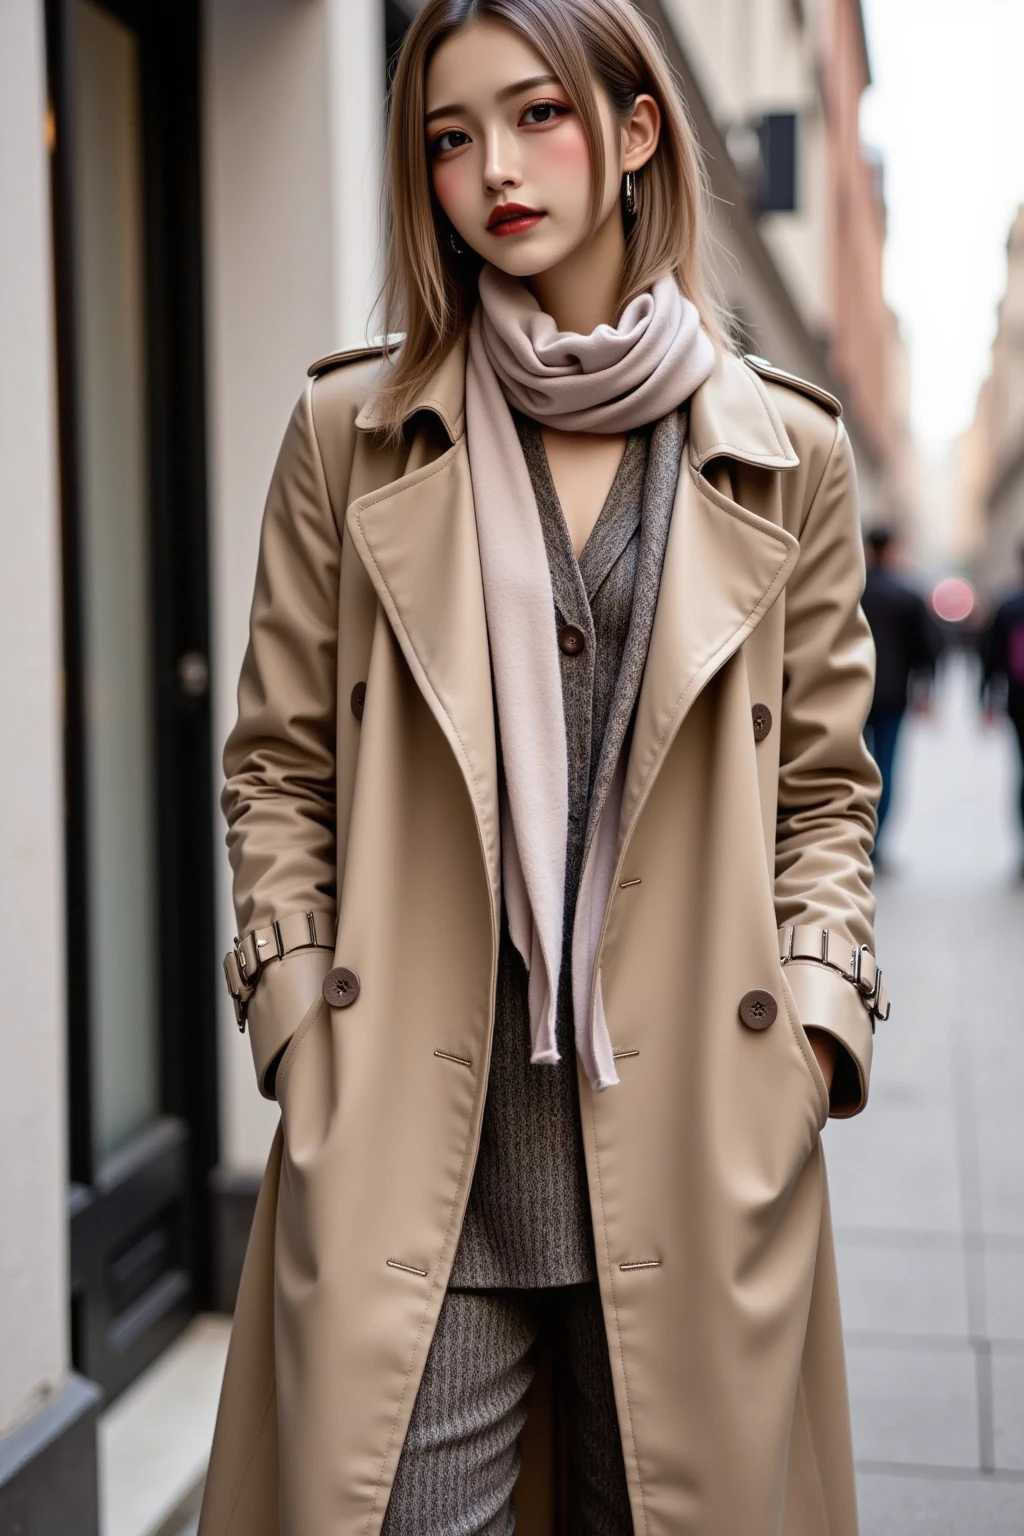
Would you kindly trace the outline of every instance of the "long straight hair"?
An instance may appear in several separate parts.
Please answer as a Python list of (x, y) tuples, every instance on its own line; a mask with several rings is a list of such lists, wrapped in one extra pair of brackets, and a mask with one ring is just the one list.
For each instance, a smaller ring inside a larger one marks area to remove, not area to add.
[[(390, 365), (376, 395), (385, 432), (397, 438), (409, 405), (468, 325), (476, 300), (482, 259), (469, 249), (458, 254), (451, 239), (452, 229), (434, 194), (429, 170), (424, 122), (426, 76), (433, 54), (443, 41), (470, 23), (486, 18), (506, 24), (537, 50), (560, 81), (581, 120), (590, 151), (590, 234), (598, 225), (606, 162), (595, 87), (603, 88), (615, 114), (625, 119), (640, 93), (652, 95), (661, 110), (661, 133), (654, 155), (635, 176), (636, 213), (628, 231), (618, 310), (669, 272), (699, 312), (703, 326), (719, 349), (731, 347), (729, 322), (710, 270), (707, 178), (692, 124), (666, 56), (652, 29), (627, 0), (428, 0), (404, 38), (390, 92), (381, 213), (384, 279), (378, 299)], [(393, 336), (399, 331), (405, 335), (396, 351)]]

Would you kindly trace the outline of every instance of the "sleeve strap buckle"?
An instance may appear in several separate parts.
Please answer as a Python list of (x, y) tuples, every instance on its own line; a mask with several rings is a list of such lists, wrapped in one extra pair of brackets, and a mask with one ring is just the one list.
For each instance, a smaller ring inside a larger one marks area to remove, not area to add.
[(866, 944), (857, 946), (835, 931), (811, 925), (787, 926), (779, 930), (780, 958), (783, 965), (795, 960), (810, 960), (835, 970), (854, 985), (868, 1010), (873, 1030), (876, 1020), (884, 1022), (889, 1018), (891, 1006), (882, 982), (882, 972), (870, 947)]
[(266, 927), (254, 928), (242, 936), (236, 936), (232, 948), (224, 958), (223, 965), (228, 992), (232, 999), (239, 1031), (244, 1032), (248, 1005), (261, 975), (267, 965), (299, 949), (318, 947), (334, 949), (335, 913), (327, 910), (310, 910), (289, 914), (273, 921)]

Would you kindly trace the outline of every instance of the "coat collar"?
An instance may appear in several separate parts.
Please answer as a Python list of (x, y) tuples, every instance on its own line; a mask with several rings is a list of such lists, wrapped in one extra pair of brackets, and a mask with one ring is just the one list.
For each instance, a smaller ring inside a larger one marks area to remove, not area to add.
[[(416, 413), (430, 412), (439, 420), (452, 445), (463, 436), (465, 427), (465, 377), (466, 337), (464, 332), (456, 341), (429, 379), (423, 384), (404, 414), (403, 424), (407, 424)], [(375, 397), (371, 396), (355, 419), (355, 428), (370, 432), (379, 431), (382, 425), (382, 415)]]
[[(719, 353), (711, 376), (695, 392), (690, 402), (689, 461), (699, 470), (714, 458), (723, 457), (758, 467), (780, 470), (794, 468), (799, 463), (780, 416), (758, 375), (732, 354)], [(463, 436), (465, 428), (465, 376), (466, 336), (462, 335), (419, 391), (405, 414), (406, 423), (419, 412), (430, 412), (440, 421), (452, 445)], [(356, 428), (372, 432), (380, 429), (382, 419), (373, 397), (356, 416)]]
[(700, 471), (713, 459), (723, 457), (757, 467), (779, 470), (795, 468), (799, 462), (777, 409), (758, 375), (732, 354), (718, 353), (713, 373), (693, 395), (690, 404), (689, 457), (693, 467)]
[[(779, 417), (758, 377), (736, 358), (725, 354), (691, 401), (688, 457), (681, 466), (660, 590), (627, 769), (620, 834), (630, 832), (664, 755), (699, 691), (757, 625), (783, 588), (798, 555), (797, 540), (781, 527), (730, 498), (727, 476), (719, 490), (701, 472), (713, 460), (731, 459), (765, 469), (788, 470), (799, 462)], [(495, 924), (500, 898), (497, 761), (489, 651), (464, 416), (465, 347), (459, 344), (414, 399), (406, 417), (431, 412), (450, 438), (447, 451), (349, 504), (347, 526), (415, 680), (452, 747), (473, 805), (489, 879)], [(371, 432), (380, 422), (371, 405), (360, 412), (355, 425)]]

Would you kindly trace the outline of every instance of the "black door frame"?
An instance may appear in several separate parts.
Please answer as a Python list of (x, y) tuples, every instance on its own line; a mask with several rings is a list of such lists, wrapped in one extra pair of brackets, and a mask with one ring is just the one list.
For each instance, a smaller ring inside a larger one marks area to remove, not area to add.
[(82, 647), (80, 461), (76, 379), (73, 60), (75, 0), (45, 0), (52, 137), (52, 197), (61, 501), (65, 726), (65, 806), (72, 1350), (74, 1366), (114, 1396), (210, 1301), (212, 1267), (209, 1175), (218, 1158), (213, 802), (200, 187), (200, 37), (198, 0), (91, 0), (136, 32), (140, 51), (143, 180), (151, 631), (157, 819), (158, 961), (148, 1004), (159, 1014), (160, 1115), (127, 1145), (98, 1164), (94, 1152), (90, 1054), (88, 860), (85, 778), (88, 745)]

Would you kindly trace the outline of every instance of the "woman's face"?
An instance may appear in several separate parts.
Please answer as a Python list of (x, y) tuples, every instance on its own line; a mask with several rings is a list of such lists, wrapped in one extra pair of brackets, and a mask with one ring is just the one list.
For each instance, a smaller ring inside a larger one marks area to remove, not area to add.
[[(526, 278), (549, 270), (582, 246), (587, 238), (590, 192), (590, 156), (583, 126), (567, 95), (541, 55), (515, 31), (488, 18), (466, 26), (437, 47), (426, 76), (426, 137), (432, 183), (439, 202), (462, 243), (508, 274)], [(621, 151), (620, 131), (603, 91), (596, 92), (607, 161), (598, 227), (618, 208)], [(507, 211), (514, 204), (527, 212), (509, 218)]]

